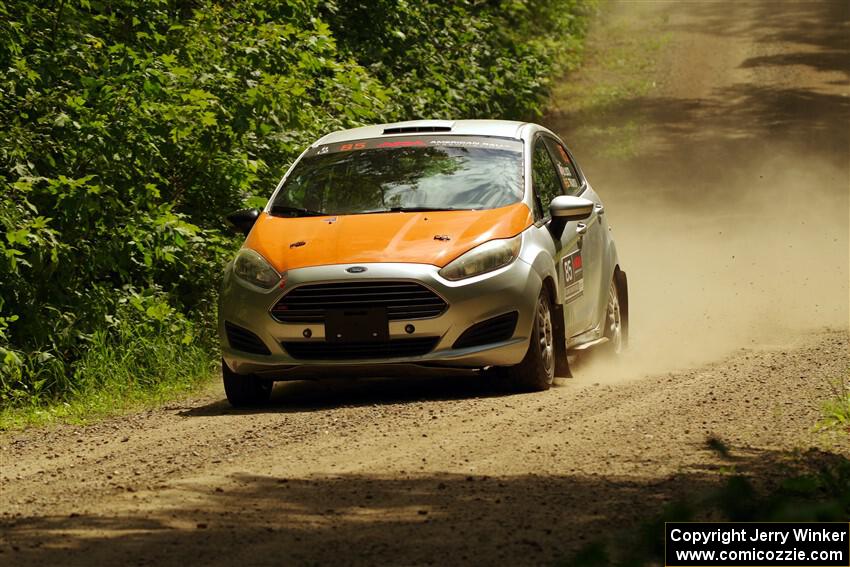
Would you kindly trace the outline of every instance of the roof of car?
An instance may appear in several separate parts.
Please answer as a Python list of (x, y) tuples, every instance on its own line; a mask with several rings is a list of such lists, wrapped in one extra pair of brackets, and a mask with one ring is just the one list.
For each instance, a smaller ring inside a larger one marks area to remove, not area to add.
[(325, 135), (314, 143), (313, 147), (331, 143), (335, 143), (386, 136), (433, 134), (477, 136), (491, 136), (520, 139), (520, 130), (528, 123), (515, 121), (500, 120), (417, 120), (411, 121), (373, 125), (338, 131)]

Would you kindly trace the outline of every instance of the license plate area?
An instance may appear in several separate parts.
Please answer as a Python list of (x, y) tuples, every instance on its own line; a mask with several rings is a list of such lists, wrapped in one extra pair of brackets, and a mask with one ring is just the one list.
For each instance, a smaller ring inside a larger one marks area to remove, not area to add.
[(327, 310), (325, 314), (325, 337), (327, 342), (347, 343), (374, 342), (389, 342), (389, 323), (386, 308), (369, 308), (362, 309)]

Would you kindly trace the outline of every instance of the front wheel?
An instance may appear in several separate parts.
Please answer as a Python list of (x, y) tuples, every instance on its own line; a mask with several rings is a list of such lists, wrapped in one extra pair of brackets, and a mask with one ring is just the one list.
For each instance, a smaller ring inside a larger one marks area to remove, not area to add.
[(609, 288), (604, 325), (604, 335), (608, 340), (604, 346), (607, 354), (614, 355), (619, 355), (624, 350), (626, 343), (628, 319), (626, 313), (621, 304), (621, 295), (616, 276), (611, 282)]
[(269, 380), (265, 380), (253, 375), (241, 375), (234, 372), (228, 367), (226, 363), (222, 359), (222, 375), (225, 392), (229, 403), (235, 408), (254, 407), (264, 404), (269, 401), (273, 386), (273, 382)]
[(553, 328), (551, 303), (547, 294), (544, 289), (537, 301), (531, 336), (528, 349), (524, 358), (518, 365), (507, 368), (506, 372), (508, 380), (513, 387), (521, 391), (543, 391), (549, 389), (553, 382), (555, 374), (555, 333)]

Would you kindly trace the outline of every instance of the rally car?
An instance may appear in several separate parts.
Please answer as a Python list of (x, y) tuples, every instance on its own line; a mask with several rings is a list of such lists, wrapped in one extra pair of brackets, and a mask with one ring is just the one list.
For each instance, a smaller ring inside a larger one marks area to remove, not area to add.
[(256, 405), (268, 400), (274, 381), (332, 376), (405, 375), (414, 370), (444, 373), (457, 370), (491, 372), (522, 390), (547, 390), (556, 375), (569, 375), (567, 351), (597, 345), (616, 354), (626, 346), (628, 328), (627, 276), (621, 267), (603, 204), (565, 144), (552, 132), (538, 124), (495, 120), (417, 121), (369, 126), (330, 133), (308, 147), (288, 170), (263, 210), (239, 210), (227, 219), (248, 237), (225, 271), (219, 304), (223, 379), (227, 398), (233, 406)]

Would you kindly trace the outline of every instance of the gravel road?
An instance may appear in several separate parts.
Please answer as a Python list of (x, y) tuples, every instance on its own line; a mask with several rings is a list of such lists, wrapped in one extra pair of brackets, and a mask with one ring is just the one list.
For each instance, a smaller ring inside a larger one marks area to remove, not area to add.
[[(592, 34), (585, 69), (568, 77), (546, 122), (563, 134), (606, 203), (629, 274), (634, 338), (630, 352), (614, 365), (589, 356), (577, 361), (575, 375), (544, 394), (505, 395), (477, 378), (400, 379), (278, 384), (270, 407), (255, 411), (232, 411), (218, 386), (181, 404), (83, 426), (70, 425), (0, 434), (0, 565), (208, 564), (555, 564), (606, 532), (636, 525), (671, 501), (718, 484), (725, 466), (769, 480), (794, 451), (810, 449), (850, 456), (849, 432), (818, 433), (814, 428), (831, 381), (848, 374), (848, 189), (850, 185), (850, 4), (838, 1), (814, 3), (633, 2), (610, 5)], [(732, 453), (725, 457), (707, 447), (709, 437), (721, 438)]]

